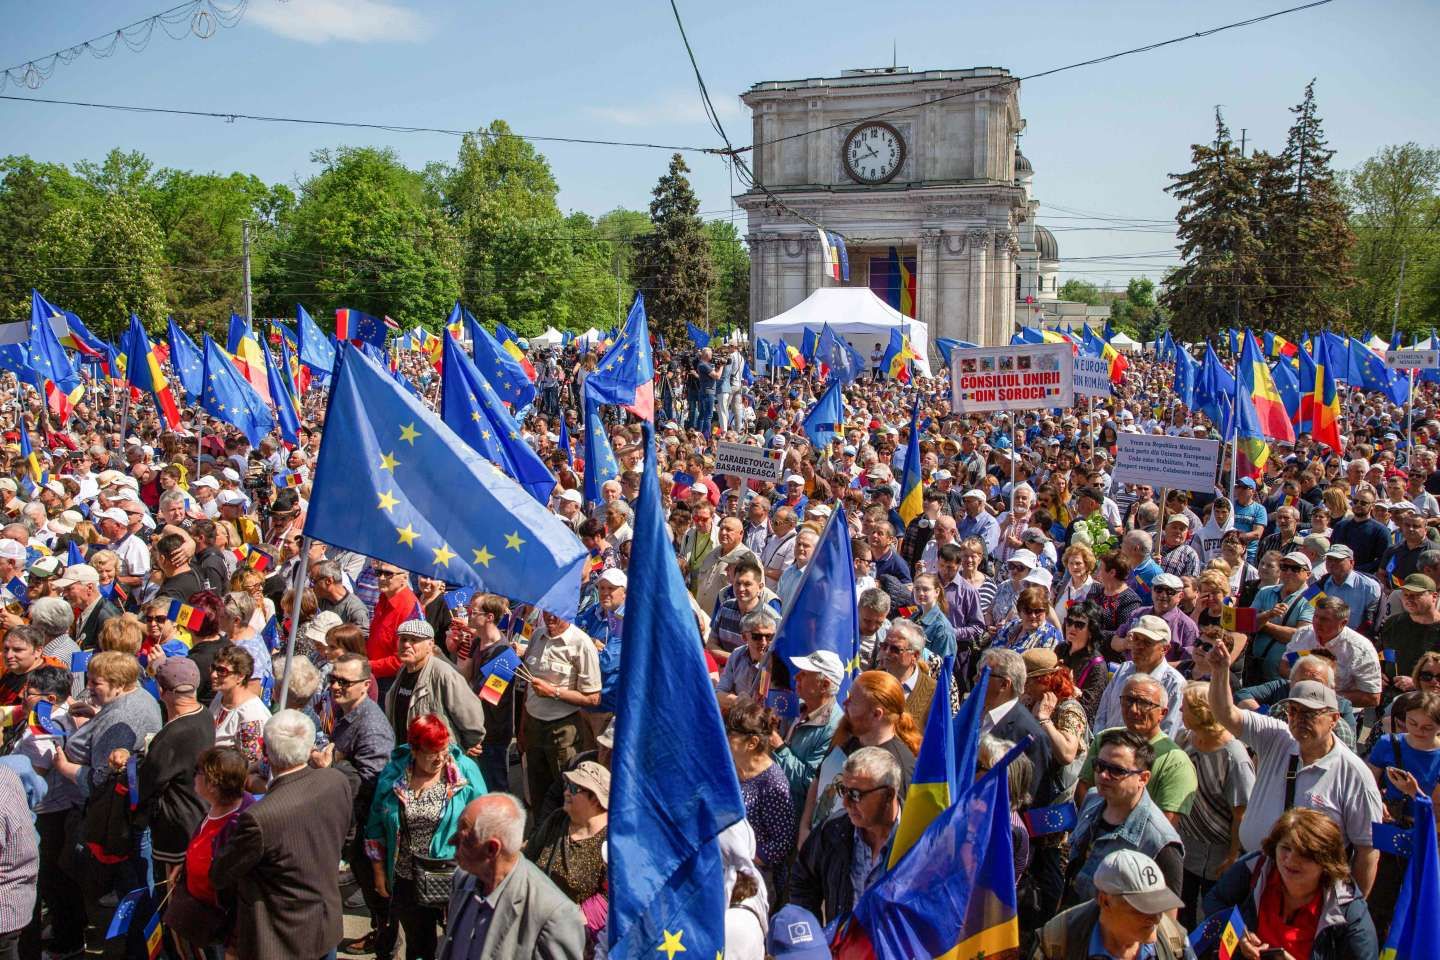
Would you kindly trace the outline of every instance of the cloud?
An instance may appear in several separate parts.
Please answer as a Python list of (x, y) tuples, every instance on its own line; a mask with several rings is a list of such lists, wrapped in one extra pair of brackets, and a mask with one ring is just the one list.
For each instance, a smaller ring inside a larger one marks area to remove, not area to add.
[(318, 45), (336, 41), (356, 43), (389, 42), (418, 42), (428, 35), (428, 27), (417, 12), (386, 0), (263, 0), (249, 5), (247, 18), (249, 22), (287, 39)]
[[(686, 123), (708, 124), (697, 90), (670, 93), (651, 103), (622, 106), (590, 106), (585, 109), (592, 116), (623, 126), (642, 127)], [(746, 111), (735, 97), (712, 97), (712, 102), (722, 122), (727, 124), (746, 118)]]

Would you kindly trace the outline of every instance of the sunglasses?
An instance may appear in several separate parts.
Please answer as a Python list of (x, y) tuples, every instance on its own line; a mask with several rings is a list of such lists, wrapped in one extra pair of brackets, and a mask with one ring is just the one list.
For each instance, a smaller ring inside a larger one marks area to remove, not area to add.
[(1296, 573), (1304, 571), (1307, 568), (1294, 564), (1281, 564), (1280, 567), (1281, 571)]
[(1097, 774), (1103, 774), (1114, 779), (1124, 779), (1145, 771), (1126, 768), (1102, 759), (1097, 758), (1094, 762), (1093, 767)]
[(1154, 586), (1152, 589), (1152, 594), (1160, 594), (1173, 595), (1178, 592), (1175, 588), (1164, 586)]
[(403, 571), (376, 571), (376, 578), (379, 580), (384, 580), (403, 575)]
[(1421, 671), (1416, 674), (1416, 679), (1420, 682), (1424, 682), (1428, 683), (1440, 681), (1440, 673), (1436, 673), (1431, 671)]
[(212, 666), (211, 671), (212, 675), (223, 678), (230, 675), (234, 672), (227, 667), (219, 666)]
[(838, 795), (844, 803), (858, 804), (866, 796), (879, 790), (890, 789), (885, 785), (864, 789), (855, 788), (840, 785), (836, 787)]
[(148, 616), (144, 617), (144, 622), (149, 623), (163, 623), (168, 621), (169, 617), (161, 615), (163, 616)]
[(1076, 618), (1068, 618), (1064, 621), (1066, 628), (1072, 628), (1083, 629), (1089, 627), (1089, 621), (1084, 619)]
[(369, 682), (363, 679), (350, 680), (332, 675), (328, 681), (331, 686), (337, 686), (343, 690), (347, 690), (356, 685)]
[(775, 633), (771, 632), (752, 632), (751, 637), (756, 640), (768, 641), (773, 640)]

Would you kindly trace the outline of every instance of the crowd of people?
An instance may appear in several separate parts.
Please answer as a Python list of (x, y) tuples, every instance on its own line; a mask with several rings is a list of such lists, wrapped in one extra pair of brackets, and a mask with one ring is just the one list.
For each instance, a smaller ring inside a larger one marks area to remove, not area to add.
[[(1418, 383), (1414, 428), (1380, 395), (1346, 390), (1344, 454), (1300, 439), (1273, 447), (1262, 476), (1231, 478), (1228, 454), (1211, 490), (1162, 490), (1111, 480), (1121, 433), (1216, 436), (1212, 423), (1175, 401), (1172, 365), (1137, 355), (1109, 399), (1082, 407), (957, 417), (950, 412), (948, 379), (892, 378), (877, 366), (845, 388), (846, 418), (832, 444), (812, 446), (801, 423), (825, 385), (814, 370), (753, 374), (740, 347), (657, 353), (656, 462), (665, 520), (709, 667), (747, 817), (724, 834), (727, 958), (830, 957), (826, 934), (885, 873), (929, 715), (982, 687), (981, 770), (1023, 745), (1008, 772), (1021, 946), (1034, 958), (1190, 958), (1189, 931), (1238, 909), (1245, 931), (1230, 954), (1251, 960), (1378, 957), (1408, 859), (1372, 834), (1377, 825), (1410, 826), (1412, 795), (1433, 795), (1440, 780), (1440, 420), (1435, 388)], [(583, 494), (581, 391), (595, 358), (572, 349), (532, 352), (538, 394), (522, 432), (559, 481), (549, 506), (590, 552), (574, 621), (493, 594), (472, 592), (302, 535), (326, 407), (322, 387), (305, 395), (299, 444), (259, 443), (190, 407), (176, 430), (118, 383), (97, 379), (63, 424), (8, 373), (0, 487), (0, 713), (0, 957), (148, 956), (316, 960), (339, 953), (414, 960), (604, 957), (608, 903), (606, 835), (632, 528), (647, 434), (617, 407), (603, 421), (620, 470), (590, 503)], [(777, 665), (771, 648), (826, 528), (842, 507), (853, 559), (860, 669), (825, 649)], [(783, 451), (782, 480), (771, 484), (715, 473), (715, 443), (724, 439)], [(912, 410), (917, 410), (924, 508), (907, 522), (899, 513)], [(435, 404), (441, 377), (418, 352), (400, 363), (422, 399)], [(1040, 833), (1023, 814), (1074, 805), (1062, 829)], [(494, 658), (517, 656), (514, 683), (486, 688)], [(800, 705), (787, 713), (769, 693), (788, 683)]]

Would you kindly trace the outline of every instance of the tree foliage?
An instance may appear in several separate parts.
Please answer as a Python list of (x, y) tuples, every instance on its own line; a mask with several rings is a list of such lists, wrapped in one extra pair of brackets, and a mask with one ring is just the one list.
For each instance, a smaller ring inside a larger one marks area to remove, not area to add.
[[(1356, 326), (1378, 330), (1389, 330), (1399, 293), (1399, 326), (1413, 336), (1428, 335), (1429, 328), (1440, 323), (1440, 188), (1440, 151), (1409, 143), (1383, 148), (1343, 178), (1343, 187), (1351, 212), (1350, 225), (1356, 236), (1354, 273), (1358, 283), (1345, 294)], [(1401, 289), (1401, 261), (1407, 265)]]
[(711, 256), (715, 267), (716, 281), (709, 294), (709, 316), (713, 329), (748, 329), (749, 314), (750, 264), (749, 254), (735, 225), (730, 220), (713, 220), (704, 225), (710, 241)]
[(1063, 301), (1077, 302), (1089, 305), (1100, 305), (1102, 301), (1102, 295), (1098, 286), (1094, 283), (1076, 278), (1071, 278), (1062, 284), (1058, 292), (1059, 299)]
[(710, 291), (715, 284), (715, 271), (710, 252), (710, 238), (698, 214), (699, 204), (685, 175), (690, 170), (679, 153), (672, 156), (667, 173), (657, 183), (650, 206), (653, 231), (642, 238), (636, 252), (635, 270), (639, 288), (645, 295), (651, 325), (673, 342), (678, 342), (688, 322), (707, 329), (706, 315)]

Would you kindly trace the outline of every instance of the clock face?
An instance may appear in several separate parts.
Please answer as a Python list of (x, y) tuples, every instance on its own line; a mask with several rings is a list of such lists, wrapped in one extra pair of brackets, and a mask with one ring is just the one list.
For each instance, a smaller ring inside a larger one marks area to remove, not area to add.
[(848, 175), (858, 182), (866, 184), (886, 183), (897, 174), (905, 158), (905, 143), (897, 130), (889, 124), (881, 122), (869, 122), (856, 127), (846, 139), (842, 151), (842, 158)]

